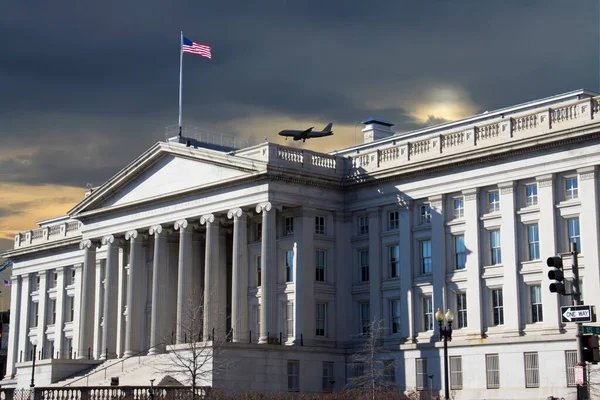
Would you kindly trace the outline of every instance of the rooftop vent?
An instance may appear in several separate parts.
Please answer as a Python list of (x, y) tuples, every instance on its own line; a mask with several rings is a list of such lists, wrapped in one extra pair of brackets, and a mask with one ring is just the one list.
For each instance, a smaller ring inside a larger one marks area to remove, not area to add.
[(370, 143), (374, 141), (392, 136), (395, 132), (391, 128), (394, 124), (390, 122), (383, 119), (372, 117), (370, 117), (361, 123), (365, 125), (365, 127), (362, 131), (363, 133), (364, 143)]

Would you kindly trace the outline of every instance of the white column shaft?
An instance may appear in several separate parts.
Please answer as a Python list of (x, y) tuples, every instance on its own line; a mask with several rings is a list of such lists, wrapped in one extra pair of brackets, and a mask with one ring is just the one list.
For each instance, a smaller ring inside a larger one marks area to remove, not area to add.
[[(483, 302), (481, 286), (480, 249), (478, 193), (476, 189), (463, 192), (464, 198), (464, 214), (465, 222), (464, 245), (468, 255), (465, 264), (467, 276), (467, 290), (466, 294), (467, 298), (467, 330), (478, 335), (483, 334), (483, 311), (482, 306)], [(454, 247), (455, 243), (450, 243), (448, 247)], [(457, 266), (453, 265), (454, 269)]]
[(204, 312), (203, 335), (204, 340), (212, 340), (213, 332), (216, 328), (216, 314), (217, 284), (218, 280), (217, 271), (219, 260), (219, 222), (215, 221), (214, 218), (205, 220), (206, 226), (205, 270), (204, 291)]
[(443, 203), (443, 196), (430, 199), (431, 215), (431, 252), (433, 283), (433, 307), (434, 313), (437, 308), (444, 310), (447, 308), (446, 287), (446, 256), (444, 216)]
[(29, 355), (30, 347), (28, 334), (30, 325), (31, 315), (31, 309), (30, 282), (31, 278), (29, 274), (21, 275), (20, 306), (20, 310), (18, 337), (18, 349), (17, 362), (21, 362), (29, 360)]
[(93, 334), (94, 314), (93, 308), (94, 304), (95, 272), (96, 262), (96, 248), (94, 243), (89, 242), (82, 243), (84, 254), (84, 260), (81, 278), (81, 289), (79, 313), (79, 333), (77, 349), (77, 359), (84, 359), (88, 358), (88, 352), (91, 356), (91, 350)]
[(165, 329), (168, 325), (165, 320), (165, 302), (168, 295), (166, 290), (167, 280), (166, 274), (167, 272), (167, 259), (166, 238), (161, 227), (153, 227), (150, 232), (154, 235), (153, 275), (152, 278), (152, 305), (151, 316), (150, 339), (150, 347), (149, 354), (156, 354), (164, 351), (164, 346), (157, 346), (162, 342), (166, 341), (168, 334)]
[[(13, 314), (9, 328), (9, 335), (8, 340), (9, 340), (7, 352), (7, 363), (5, 379), (10, 379), (15, 375), (16, 371), (15, 365), (18, 361), (18, 352), (19, 334), (21, 322), (20, 319), (22, 311), (21, 306), (21, 302), (22, 280), (17, 276), (13, 276), (11, 279), (11, 302), (10, 309), (13, 310)], [(25, 317), (28, 313), (24, 313)]]
[[(382, 265), (381, 248), (380, 225), (380, 212), (378, 208), (368, 210), (369, 254), (369, 268), (370, 308), (370, 313), (371, 321), (383, 317), (382, 298), (381, 284), (382, 280)], [(386, 257), (383, 257), (384, 265), (387, 265)]]
[(294, 265), (295, 283), (294, 314), (295, 312), (295, 343), (300, 344), (301, 337), (308, 342), (315, 339), (315, 331), (316, 327), (315, 316), (315, 310), (316, 304), (314, 300), (315, 264), (314, 233), (315, 209), (301, 208), (296, 217), (298, 223), (294, 228), (294, 236), (297, 244), (296, 251), (296, 265)]
[(40, 280), (38, 291), (39, 294), (37, 330), (37, 349), (40, 359), (50, 358), (50, 349), (46, 348), (47, 343), (45, 334), (47, 322), (47, 305), (48, 301), (47, 284), (47, 272), (37, 274)]
[(268, 343), (269, 336), (273, 337), (277, 336), (277, 301), (276, 303), (277, 264), (275, 251), (276, 247), (276, 227), (275, 210), (271, 210), (271, 205), (267, 202), (268, 206), (263, 207), (262, 212), (262, 231), (261, 254), (261, 267), (263, 275), (261, 289), (261, 313), (260, 317), (261, 323), (261, 329), (259, 343)]
[(65, 267), (60, 267), (56, 269), (57, 274), (56, 293), (56, 298), (55, 307), (56, 305), (55, 331), (54, 352), (53, 357), (56, 357), (58, 353), (58, 358), (66, 358), (67, 352), (64, 351), (64, 332), (63, 330), (66, 300), (67, 297), (64, 289), (65, 287)]
[(233, 220), (234, 226), (233, 230), (232, 273), (232, 315), (233, 337), (233, 342), (248, 342), (248, 266), (247, 243), (247, 230), (246, 215), (241, 210), (237, 211), (233, 215)]
[(410, 206), (406, 205), (399, 209), (399, 225), (400, 281), (400, 298), (401, 308), (400, 312), (401, 318), (400, 332), (402, 337), (406, 337), (410, 340), (414, 339), (416, 334), (414, 316), (414, 302), (415, 298), (412, 284), (413, 280), (412, 275), (413, 270), (412, 261), (412, 224)]
[(588, 168), (579, 171), (579, 186), (580, 190), (579, 195), (581, 199), (580, 227), (581, 247), (580, 251), (584, 259), (585, 269), (583, 279), (583, 285), (584, 303), (589, 304), (594, 304), (593, 294), (600, 292), (600, 270), (598, 267), (600, 264), (599, 249), (598, 218), (598, 194), (597, 173), (595, 168)]
[[(503, 313), (504, 317), (504, 326), (506, 330), (516, 333), (519, 331), (522, 323), (521, 316), (520, 297), (521, 299), (520, 284), (521, 279), (519, 272), (520, 267), (517, 250), (516, 209), (516, 205), (513, 181), (505, 184), (500, 185), (500, 204), (502, 217), (501, 228), (501, 239), (502, 261), (504, 273), (504, 280), (502, 289), (504, 310), (510, 311)], [(493, 314), (492, 314), (488, 325), (493, 325)], [(490, 303), (493, 308), (493, 300), (490, 295)]]
[(185, 221), (180, 222), (174, 226), (179, 230), (179, 245), (178, 268), (177, 316), (176, 339), (177, 343), (184, 343), (193, 339), (189, 337), (192, 333), (191, 328), (193, 309), (193, 302), (190, 298), (191, 294), (192, 276), (191, 264), (192, 256), (192, 227)]
[(105, 278), (105, 292), (103, 306), (103, 318), (101, 359), (107, 359), (116, 357), (116, 347), (117, 336), (115, 328), (117, 326), (118, 294), (118, 279), (119, 257), (119, 250), (118, 245), (114, 242), (114, 238), (111, 238), (107, 241), (105, 241), (106, 249)]
[(140, 351), (139, 344), (139, 327), (140, 313), (144, 310), (145, 300), (138, 298), (140, 281), (143, 266), (142, 261), (142, 244), (141, 239), (137, 233), (129, 236), (130, 246), (127, 293), (127, 312), (125, 342), (125, 349), (124, 356), (128, 357)]
[(94, 329), (92, 358), (99, 359), (102, 352), (102, 325), (104, 313), (103, 307), (104, 301), (104, 286), (103, 282), (104, 278), (103, 273), (103, 266), (104, 260), (100, 260), (96, 263), (95, 274), (95, 286), (94, 309)]

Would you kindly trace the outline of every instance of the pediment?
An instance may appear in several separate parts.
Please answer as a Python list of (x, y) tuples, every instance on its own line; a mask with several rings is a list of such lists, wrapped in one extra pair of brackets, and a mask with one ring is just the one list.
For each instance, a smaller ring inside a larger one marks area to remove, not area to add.
[(258, 167), (255, 162), (249, 163), (247, 159), (202, 149), (193, 149), (165, 148), (165, 144), (159, 143), (109, 180), (70, 211), (69, 215), (74, 216), (100, 209), (106, 209), (149, 201), (174, 195), (188, 191), (222, 184), (259, 173), (262, 168)]

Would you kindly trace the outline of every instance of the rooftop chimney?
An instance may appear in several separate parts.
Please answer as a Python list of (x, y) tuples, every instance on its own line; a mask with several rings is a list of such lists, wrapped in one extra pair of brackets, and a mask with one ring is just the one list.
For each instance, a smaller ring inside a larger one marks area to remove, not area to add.
[(384, 138), (392, 136), (395, 132), (391, 128), (394, 124), (388, 121), (378, 118), (370, 117), (361, 123), (365, 125), (365, 128), (362, 130), (364, 139), (364, 143), (368, 143)]

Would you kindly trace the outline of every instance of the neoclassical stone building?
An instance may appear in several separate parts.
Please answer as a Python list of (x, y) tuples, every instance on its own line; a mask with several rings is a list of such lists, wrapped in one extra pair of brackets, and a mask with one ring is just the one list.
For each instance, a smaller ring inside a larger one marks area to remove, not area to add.
[[(362, 343), (375, 317), (383, 319), (381, 365), (400, 390), (438, 390), (443, 387), (443, 362), (434, 310), (451, 308), (456, 315), (450, 351), (450, 385), (457, 399), (537, 399), (574, 394), (575, 326), (561, 324), (559, 307), (571, 300), (549, 292), (545, 257), (567, 252), (570, 240), (581, 244), (579, 259), (586, 304), (594, 304), (600, 289), (597, 167), (600, 163), (599, 94), (579, 90), (412, 132), (394, 134), (391, 123), (371, 118), (364, 122), (364, 143), (327, 154), (267, 143), (241, 149), (211, 149), (192, 139), (179, 136), (156, 144), (101, 186), (93, 190), (65, 216), (41, 222), (39, 228), (16, 235), (14, 249), (3, 254), (13, 261), (10, 338), (5, 386), (28, 386), (35, 347), (38, 385), (56, 383), (92, 365), (143, 353), (147, 362), (190, 341), (226, 341), (227, 357), (236, 361), (234, 369), (208, 379), (210, 385), (240, 390), (296, 390), (318, 392), (342, 389), (351, 376), (361, 371), (350, 355)], [(190, 310), (203, 309), (202, 327), (192, 336), (184, 329)]]

